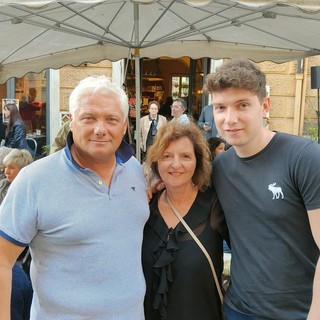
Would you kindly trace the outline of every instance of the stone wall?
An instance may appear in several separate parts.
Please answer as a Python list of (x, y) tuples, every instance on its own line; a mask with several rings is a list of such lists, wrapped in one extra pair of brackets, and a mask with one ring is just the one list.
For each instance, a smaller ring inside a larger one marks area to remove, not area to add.
[(78, 67), (66, 66), (60, 69), (60, 112), (68, 112), (68, 106), (69, 96), (71, 92), (78, 83), (82, 79), (88, 76), (97, 75), (104, 75), (107, 77), (112, 78), (112, 62), (106, 60), (96, 64), (90, 64), (88, 63)]
[(315, 56), (303, 60), (303, 64), (301, 73), (297, 73), (298, 69), (298, 61), (294, 61), (286, 63), (280, 64), (269, 62), (259, 63), (260, 69), (266, 73), (267, 83), (270, 87), (270, 99), (271, 103), (270, 118), (270, 129), (296, 134), (300, 134), (308, 135), (308, 127), (317, 128), (317, 90), (311, 88), (311, 78), (310, 71), (312, 66), (320, 65), (320, 56)]

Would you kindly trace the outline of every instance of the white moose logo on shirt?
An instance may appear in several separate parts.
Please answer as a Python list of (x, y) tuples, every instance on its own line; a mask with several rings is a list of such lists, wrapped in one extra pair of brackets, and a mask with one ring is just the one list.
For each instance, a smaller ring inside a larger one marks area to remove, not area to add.
[(275, 186), (276, 184), (277, 183), (273, 183), (269, 185), (268, 186), (268, 190), (270, 190), (272, 192), (273, 196), (272, 200), (273, 199), (279, 199), (281, 195), (282, 200), (283, 198), (284, 200), (284, 195), (282, 191), (282, 188), (280, 187)]

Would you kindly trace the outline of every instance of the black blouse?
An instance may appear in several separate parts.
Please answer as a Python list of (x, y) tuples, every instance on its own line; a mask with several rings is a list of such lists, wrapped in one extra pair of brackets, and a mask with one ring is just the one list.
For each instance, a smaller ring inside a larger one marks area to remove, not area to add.
[[(150, 217), (144, 229), (144, 235), (142, 259), (147, 288), (145, 300), (145, 314), (146, 320), (221, 320), (221, 305), (209, 264), (204, 254), (180, 222), (174, 229), (168, 228), (158, 209), (158, 200), (160, 192), (150, 201)], [(218, 276), (220, 279), (223, 268), (223, 237), (228, 237), (225, 221), (218, 202), (215, 192), (211, 190), (199, 193), (184, 219), (202, 243), (210, 255), (215, 267)]]

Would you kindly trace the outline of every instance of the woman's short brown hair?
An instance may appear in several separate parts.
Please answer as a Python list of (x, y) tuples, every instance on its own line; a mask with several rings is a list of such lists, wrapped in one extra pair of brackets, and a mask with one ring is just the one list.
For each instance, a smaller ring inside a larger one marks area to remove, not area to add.
[(196, 166), (194, 174), (192, 178), (193, 183), (197, 186), (199, 190), (205, 190), (211, 183), (211, 173), (212, 167), (211, 160), (211, 156), (207, 141), (196, 124), (192, 123), (184, 124), (178, 122), (172, 121), (160, 128), (153, 144), (149, 149), (147, 153), (146, 164), (151, 170), (151, 174), (155, 175), (159, 177), (158, 165), (158, 161), (162, 156), (164, 152), (168, 147), (170, 143), (184, 137), (188, 137), (193, 144), (196, 158)]

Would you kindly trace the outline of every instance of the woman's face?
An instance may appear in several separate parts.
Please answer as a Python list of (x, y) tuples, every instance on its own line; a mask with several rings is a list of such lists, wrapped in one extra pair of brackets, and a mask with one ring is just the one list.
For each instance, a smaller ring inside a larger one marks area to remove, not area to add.
[(159, 174), (161, 178), (167, 187), (179, 187), (192, 183), (192, 178), (194, 174), (196, 166), (196, 158), (193, 144), (190, 139), (186, 137), (183, 137), (175, 141), (172, 141), (162, 155), (162, 156), (158, 161), (158, 168)]
[(9, 164), (6, 166), (5, 167), (4, 173), (8, 181), (11, 183), (15, 178), (18, 174), (21, 169), (17, 164), (11, 163), (13, 164)]
[(225, 151), (225, 143), (221, 143), (216, 147), (215, 151), (215, 155), (217, 155)]
[(10, 112), (5, 106), (4, 109), (4, 113), (6, 118), (9, 118), (10, 116)]

